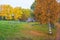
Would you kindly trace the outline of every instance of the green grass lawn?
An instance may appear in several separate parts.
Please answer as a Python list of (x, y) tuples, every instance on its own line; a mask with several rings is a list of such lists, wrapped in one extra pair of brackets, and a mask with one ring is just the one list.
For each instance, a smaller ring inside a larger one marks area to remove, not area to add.
[[(48, 40), (49, 39), (50, 35), (48, 35), (48, 25), (47, 24), (43, 25), (39, 25), (38, 22), (29, 22), (31, 23), (25, 22), (13, 21), (0, 21), (0, 40)], [(53, 29), (53, 32), (54, 34), (52, 35), (51, 36), (52, 37), (54, 38), (55, 36), (53, 35), (55, 35), (55, 29)]]

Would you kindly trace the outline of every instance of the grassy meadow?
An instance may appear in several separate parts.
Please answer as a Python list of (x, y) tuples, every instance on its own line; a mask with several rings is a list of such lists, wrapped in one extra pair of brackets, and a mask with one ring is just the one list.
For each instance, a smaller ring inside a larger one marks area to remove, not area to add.
[(51, 30), (53, 31), (53, 34), (51, 35), (48, 34), (49, 30), (48, 32), (48, 25), (47, 24), (43, 25), (41, 25), (37, 22), (26, 22), (14, 21), (0, 21), (0, 40), (48, 40), (53, 38), (54, 40), (55, 36), (55, 29)]

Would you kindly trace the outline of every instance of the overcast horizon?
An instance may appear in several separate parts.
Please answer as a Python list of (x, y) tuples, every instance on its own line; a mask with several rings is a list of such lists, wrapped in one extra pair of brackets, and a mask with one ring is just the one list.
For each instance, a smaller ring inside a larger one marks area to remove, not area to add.
[(22, 0), (0, 0), (0, 5), (1, 5), (5, 4), (10, 5), (14, 7), (19, 6), (17, 7), (28, 8), (30, 9), (30, 7), (34, 1), (35, 0), (24, 0), (26, 1)]
[[(19, 6), (17, 7), (28, 8), (30, 9), (31, 6), (35, 0), (0, 0), (0, 5), (6, 4), (10, 5), (14, 7)], [(60, 0), (56, 0), (59, 2), (60, 2)]]

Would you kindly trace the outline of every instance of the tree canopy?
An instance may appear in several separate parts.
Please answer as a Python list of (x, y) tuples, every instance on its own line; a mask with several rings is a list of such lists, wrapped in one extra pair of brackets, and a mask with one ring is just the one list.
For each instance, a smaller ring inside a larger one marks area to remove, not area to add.
[(8, 20), (21, 20), (22, 18), (24, 19), (22, 20), (27, 19), (29, 18), (31, 14), (30, 15), (31, 11), (30, 9), (26, 9), (19, 7), (13, 7), (9, 5), (0, 5), (0, 18)]
[(36, 0), (36, 6), (34, 12), (36, 19), (36, 20), (42, 24), (45, 24), (51, 22), (49, 23), (54, 23), (58, 21), (58, 16), (57, 15), (59, 14), (59, 10), (60, 6), (59, 8), (58, 4), (56, 0)]

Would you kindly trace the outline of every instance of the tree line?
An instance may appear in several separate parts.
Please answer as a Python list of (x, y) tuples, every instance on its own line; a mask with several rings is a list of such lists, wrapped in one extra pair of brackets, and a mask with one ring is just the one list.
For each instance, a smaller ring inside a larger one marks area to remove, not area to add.
[(25, 9), (20, 7), (15, 7), (15, 8), (10, 5), (0, 5), (0, 20), (27, 20), (30, 16), (31, 18), (31, 14), (33, 12), (29, 9)]

